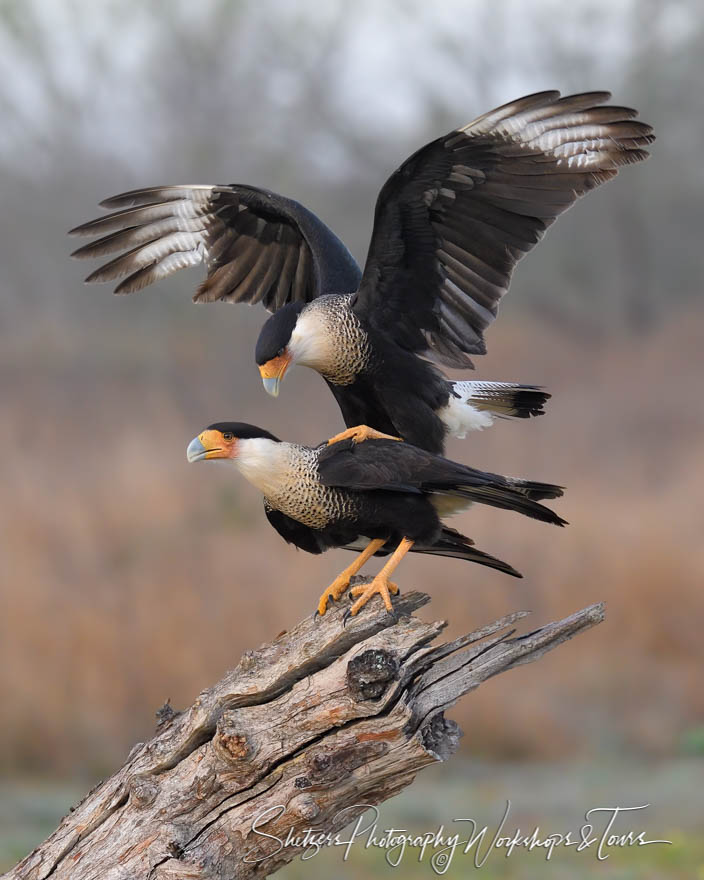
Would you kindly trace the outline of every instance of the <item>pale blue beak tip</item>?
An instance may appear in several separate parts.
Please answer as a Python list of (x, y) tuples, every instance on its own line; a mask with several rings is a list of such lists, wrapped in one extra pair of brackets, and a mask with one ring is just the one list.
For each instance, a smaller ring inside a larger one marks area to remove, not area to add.
[(190, 463), (200, 460), (204, 458), (207, 452), (206, 448), (202, 444), (199, 437), (195, 437), (189, 444), (187, 448), (187, 459)]
[(270, 395), (274, 397), (277, 397), (279, 393), (280, 379), (276, 377), (274, 378), (263, 378), (262, 380), (265, 391)]

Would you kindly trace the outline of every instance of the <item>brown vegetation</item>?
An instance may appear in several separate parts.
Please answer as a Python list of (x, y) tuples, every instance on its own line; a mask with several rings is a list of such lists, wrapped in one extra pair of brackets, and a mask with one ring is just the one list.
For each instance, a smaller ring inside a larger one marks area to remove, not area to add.
[[(102, 333), (59, 351), (51, 334), (20, 351), (5, 340), (1, 368), (13, 392), (0, 411), (0, 463), (3, 602), (0, 627), (1, 754), (9, 766), (99, 770), (120, 761), (132, 743), (151, 732), (154, 710), (169, 697), (177, 708), (222, 674), (241, 654), (298, 620), (347, 557), (341, 551), (314, 558), (284, 545), (267, 524), (256, 492), (226, 466), (187, 466), (184, 446), (199, 429), (216, 418), (246, 419), (302, 442), (317, 442), (341, 427), (334, 403), (318, 377), (301, 370), (292, 372), (275, 403), (261, 392), (244, 330), (240, 349), (227, 337), (239, 318), (255, 327), (261, 315), (229, 307), (192, 310), (150, 350)], [(704, 416), (696, 361), (704, 332), (704, 314), (690, 312), (650, 335), (588, 342), (532, 320), (502, 319), (489, 337), (491, 355), (479, 362), (479, 376), (542, 382), (555, 394), (544, 419), (504, 424), (452, 446), (451, 454), (479, 467), (563, 483), (569, 488), (558, 509), (572, 524), (562, 531), (499, 511), (475, 508), (456, 521), (482, 548), (509, 561), (525, 574), (523, 582), (450, 560), (410, 558), (399, 572), (401, 587), (431, 589), (434, 614), (449, 617), (451, 634), (518, 608), (531, 608), (542, 619), (556, 618), (597, 600), (607, 601), (607, 622), (588, 637), (543, 661), (539, 685), (520, 668), (454, 711), (471, 752), (523, 756), (573, 754), (600, 747), (658, 752), (675, 750), (683, 731), (704, 714), (701, 674), (704, 652), (699, 636), (704, 568), (701, 522)], [(117, 316), (124, 300), (107, 302)]]

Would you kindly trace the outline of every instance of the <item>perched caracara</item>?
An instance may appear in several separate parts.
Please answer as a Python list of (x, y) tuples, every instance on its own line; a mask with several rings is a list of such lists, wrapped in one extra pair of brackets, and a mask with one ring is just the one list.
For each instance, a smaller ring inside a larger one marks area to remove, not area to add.
[(372, 238), (363, 275), (340, 240), (301, 204), (250, 186), (166, 186), (132, 191), (103, 201), (102, 206), (120, 210), (71, 230), (74, 234), (104, 236), (74, 253), (78, 258), (120, 254), (90, 275), (87, 281), (106, 281), (126, 276), (115, 292), (136, 291), (184, 267), (206, 262), (208, 273), (194, 300), (261, 303), (274, 314), (263, 327), (254, 353), (267, 391), (276, 396), (282, 378), (292, 363), (312, 367), (326, 379), (349, 427), (366, 425), (438, 454), (448, 437), (490, 425), (495, 415), (523, 417), (540, 414), (548, 395), (536, 386), (489, 382), (450, 382), (431, 361), (454, 368), (472, 368), (470, 356), (485, 353), (484, 331), (494, 319), (516, 262), (538, 242), (548, 226), (583, 194), (615, 176), (620, 166), (646, 159), (645, 146), (653, 140), (650, 126), (635, 120), (636, 110), (605, 105), (610, 93), (596, 92), (560, 97), (559, 91), (545, 91), (506, 104), (424, 146), (402, 164), (383, 186), (377, 201)]
[(445, 525), (440, 519), (466, 509), (473, 501), (517, 512), (559, 526), (566, 522), (538, 500), (562, 496), (562, 489), (554, 485), (507, 478), (469, 468), (403, 442), (375, 437), (359, 443), (350, 438), (314, 448), (283, 442), (261, 428), (238, 422), (224, 422), (211, 425), (190, 442), (187, 451), (188, 460), (231, 459), (249, 481), (262, 491), (267, 519), (285, 540), (312, 554), (338, 547), (363, 551), (321, 595), (317, 611), (324, 615), (329, 599), (337, 600), (349, 588), (350, 580), (371, 556), (393, 554), (370, 584), (350, 589), (357, 598), (348, 613), (354, 615), (376, 592), (381, 595), (388, 611), (392, 610), (390, 595), (398, 590), (389, 578), (407, 551), (466, 559), (520, 577), (513, 567), (474, 548), (472, 540)]

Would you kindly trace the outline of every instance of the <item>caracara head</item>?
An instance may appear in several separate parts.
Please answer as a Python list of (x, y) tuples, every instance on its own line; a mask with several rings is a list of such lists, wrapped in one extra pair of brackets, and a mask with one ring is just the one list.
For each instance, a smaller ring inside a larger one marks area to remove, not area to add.
[(281, 380), (291, 364), (299, 364), (313, 369), (325, 375), (335, 357), (337, 335), (334, 331), (335, 321), (331, 322), (327, 301), (331, 296), (318, 297), (309, 304), (297, 303), (288, 304), (272, 315), (263, 326), (256, 346), (255, 355), (266, 392), (277, 397)]
[(256, 344), (255, 359), (259, 368), (265, 390), (274, 397), (278, 396), (280, 383), (291, 364), (296, 362), (291, 337), (301, 312), (306, 305), (301, 302), (286, 304), (274, 313), (263, 326)]
[(187, 448), (187, 458), (189, 462), (212, 459), (237, 459), (240, 453), (240, 441), (260, 438), (278, 442), (278, 438), (263, 429), (246, 423), (234, 422), (220, 422), (212, 424), (191, 441)]

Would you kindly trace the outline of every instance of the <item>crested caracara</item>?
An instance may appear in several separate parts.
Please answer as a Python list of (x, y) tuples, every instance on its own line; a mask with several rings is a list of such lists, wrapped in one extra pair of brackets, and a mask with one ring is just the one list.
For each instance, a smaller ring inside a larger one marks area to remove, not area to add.
[(522, 417), (541, 414), (548, 395), (537, 386), (495, 382), (449, 381), (431, 361), (453, 368), (472, 368), (470, 356), (485, 353), (484, 331), (495, 317), (516, 263), (539, 241), (548, 226), (579, 197), (616, 175), (620, 166), (646, 159), (645, 146), (653, 140), (650, 126), (635, 120), (636, 110), (606, 104), (609, 92), (595, 92), (561, 97), (558, 91), (545, 91), (506, 104), (424, 146), (405, 161), (384, 185), (376, 203), (373, 233), (363, 275), (345, 246), (321, 221), (299, 203), (250, 186), (167, 186), (136, 190), (105, 200), (102, 205), (117, 211), (71, 230), (73, 234), (103, 236), (73, 253), (78, 257), (117, 256), (88, 276), (87, 281), (106, 281), (126, 276), (115, 292), (136, 291), (185, 267), (205, 262), (208, 275), (193, 298), (197, 301), (260, 302), (273, 313), (261, 331), (254, 354), (267, 392), (277, 395), (281, 379), (293, 363), (312, 367), (325, 378), (340, 407), (347, 427), (366, 425), (438, 454), (443, 451), (445, 438), (490, 425), (496, 415)]
[(321, 595), (317, 611), (324, 615), (329, 599), (337, 600), (349, 588), (350, 580), (372, 555), (392, 555), (369, 585), (351, 587), (351, 594), (357, 597), (348, 613), (354, 615), (376, 592), (381, 595), (388, 611), (392, 610), (390, 595), (398, 590), (389, 578), (407, 551), (466, 559), (520, 577), (519, 573), (508, 564), (474, 548), (472, 540), (445, 525), (442, 519), (467, 508), (473, 501), (518, 512), (554, 525), (564, 525), (566, 521), (538, 501), (563, 495), (561, 486), (514, 479), (476, 470), (405, 443), (373, 438), (358, 444), (351, 438), (314, 448), (280, 441), (263, 429), (236, 421), (213, 424), (192, 440), (187, 449), (188, 460), (231, 459), (247, 479), (263, 492), (266, 517), (286, 541), (314, 554), (338, 547), (362, 551)]

